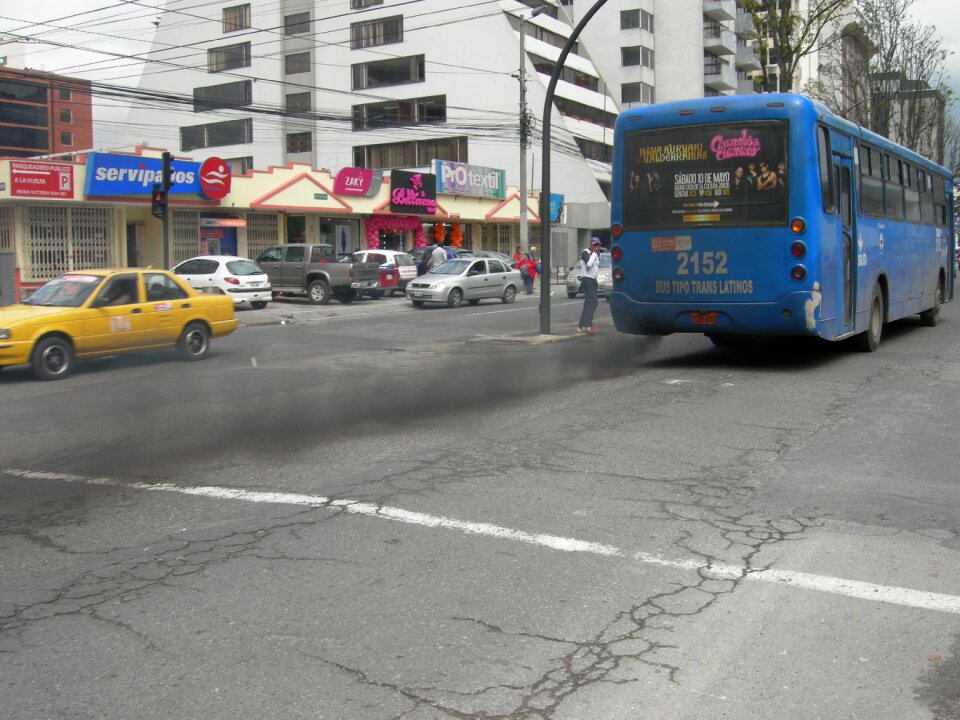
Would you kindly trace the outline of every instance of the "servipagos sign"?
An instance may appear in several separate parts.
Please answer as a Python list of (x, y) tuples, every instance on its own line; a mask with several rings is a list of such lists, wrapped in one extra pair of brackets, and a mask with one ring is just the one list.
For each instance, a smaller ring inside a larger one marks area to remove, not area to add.
[(505, 171), (500, 169), (476, 166), (450, 161), (434, 159), (434, 173), (437, 178), (437, 193), (465, 195), (503, 200), (505, 197)]
[[(162, 160), (158, 158), (100, 153), (92, 153), (87, 156), (84, 192), (85, 196), (133, 196), (150, 194), (153, 185), (162, 181)], [(205, 195), (204, 187), (201, 183), (201, 163), (171, 160), (171, 186), (168, 192), (172, 195)], [(229, 190), (229, 176), (225, 185)]]

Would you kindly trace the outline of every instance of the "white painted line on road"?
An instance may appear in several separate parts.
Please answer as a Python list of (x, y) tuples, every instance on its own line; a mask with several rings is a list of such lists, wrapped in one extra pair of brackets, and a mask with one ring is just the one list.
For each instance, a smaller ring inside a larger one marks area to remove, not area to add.
[(640, 552), (631, 555), (614, 546), (547, 534), (535, 534), (486, 523), (464, 521), (365, 502), (342, 499), (338, 500), (316, 495), (257, 491), (215, 486), (186, 486), (163, 483), (124, 482), (116, 479), (17, 469), (4, 469), (4, 474), (29, 479), (60, 481), (152, 491), (239, 501), (337, 509), (356, 514), (427, 527), (449, 529), (465, 533), (521, 542), (567, 552), (577, 552), (609, 557), (629, 557), (642, 563), (702, 573), (709, 577), (771, 583), (859, 599), (960, 615), (960, 596), (936, 593), (787, 570), (749, 570), (742, 566), (723, 564), (711, 565), (695, 560), (673, 560)]

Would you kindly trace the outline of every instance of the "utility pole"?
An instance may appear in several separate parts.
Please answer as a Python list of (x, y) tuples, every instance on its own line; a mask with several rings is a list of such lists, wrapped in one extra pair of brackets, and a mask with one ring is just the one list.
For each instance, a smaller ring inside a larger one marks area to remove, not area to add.
[[(521, 13), (519, 17), (520, 47), (520, 64), (518, 77), (520, 86), (519, 129), (520, 144), (519, 185), (520, 216), (519, 221), (520, 242), (521, 252), (526, 255), (530, 250), (527, 202), (527, 153), (533, 121), (533, 114), (527, 109), (526, 96), (526, 68), (527, 58), (525, 50), (525, 25), (527, 18)], [(532, 10), (529, 17), (531, 18), (539, 14), (545, 9), (541, 6)]]

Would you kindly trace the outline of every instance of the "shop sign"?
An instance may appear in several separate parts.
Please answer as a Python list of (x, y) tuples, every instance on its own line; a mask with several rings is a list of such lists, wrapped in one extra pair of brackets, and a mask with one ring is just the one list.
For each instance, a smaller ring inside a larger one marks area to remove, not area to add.
[(199, 220), (199, 226), (202, 228), (217, 227), (225, 227), (242, 228), (247, 226), (245, 219), (233, 217), (201, 217)]
[(432, 174), (415, 172), (392, 170), (390, 180), (390, 208), (392, 212), (418, 214), (435, 214), (437, 205), (436, 198), (436, 176)]
[[(162, 160), (158, 158), (100, 153), (92, 153), (87, 156), (84, 194), (88, 196), (132, 196), (149, 194), (154, 184), (162, 181)], [(201, 183), (201, 163), (171, 160), (171, 184), (169, 195), (204, 195), (213, 199), (219, 198), (207, 194)], [(208, 174), (207, 190), (214, 192), (216, 176)], [(227, 170), (226, 188), (229, 193), (229, 171)], [(207, 162), (214, 161), (210, 167), (215, 168), (216, 158), (211, 158)]]
[(338, 195), (360, 196), (371, 197), (378, 193), (382, 184), (382, 172), (363, 168), (346, 167), (339, 170), (334, 178), (334, 193)]
[(564, 201), (564, 195), (551, 193), (549, 201), (549, 221), (555, 223), (559, 223), (562, 221), (562, 217)]
[(220, 200), (230, 193), (231, 177), (230, 171), (224, 161), (217, 157), (211, 157), (204, 161), (199, 167), (199, 182), (201, 193), (206, 197), (213, 200)]
[(73, 167), (69, 165), (32, 162), (24, 162), (10, 160), (11, 186), (11, 197), (72, 198), (74, 190), (73, 183)]
[(437, 193), (454, 194), (497, 199), (501, 200), (505, 198), (505, 171), (501, 169), (469, 165), (463, 163), (434, 159), (434, 172), (437, 178)]

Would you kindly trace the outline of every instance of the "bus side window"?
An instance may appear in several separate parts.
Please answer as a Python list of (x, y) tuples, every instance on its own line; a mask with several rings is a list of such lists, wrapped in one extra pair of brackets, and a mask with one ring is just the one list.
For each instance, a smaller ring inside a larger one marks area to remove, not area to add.
[(817, 126), (819, 169), (820, 175), (821, 195), (824, 212), (830, 214), (834, 213), (834, 201), (833, 176), (831, 170), (831, 149), (829, 131), (823, 126)]

